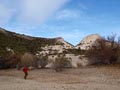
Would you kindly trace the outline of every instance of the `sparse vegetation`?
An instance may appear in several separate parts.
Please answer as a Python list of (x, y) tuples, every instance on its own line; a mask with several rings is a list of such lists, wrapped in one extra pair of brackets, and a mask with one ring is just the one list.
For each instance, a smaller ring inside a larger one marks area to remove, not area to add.
[(37, 67), (40, 66), (41, 68), (45, 68), (45, 67), (48, 63), (48, 55), (38, 55), (37, 58)]
[[(13, 32), (5, 31), (7, 34), (1, 33), (0, 31), (0, 56), (3, 56), (4, 57), (9, 54), (6, 50), (6, 46), (7, 47), (11, 48), (16, 54), (18, 52), (24, 54), (25, 52), (29, 52), (34, 54), (35, 53), (38, 51), (41, 51), (42, 50), (41, 47), (47, 45), (53, 45), (57, 44), (55, 45), (59, 44), (56, 40), (56, 39), (39, 38), (35, 37), (31, 37), (23, 35), (20, 35)], [(31, 38), (33, 39), (28, 39)]]
[(67, 49), (67, 52), (65, 53), (71, 54), (80, 55), (84, 55), (86, 51), (87, 50), (81, 50), (80, 48), (78, 49)]
[(68, 66), (69, 67), (71, 65), (70, 60), (70, 58), (66, 58), (65, 55), (66, 54), (59, 54), (55, 60), (53, 65), (53, 69), (54, 68), (56, 72), (60, 72), (61, 71), (66, 67)]
[(18, 63), (21, 62), (21, 56), (18, 54), (13, 54), (15, 55), (11, 55), (7, 57), (0, 57), (0, 68), (3, 69), (11, 68), (15, 68)]
[(21, 58), (21, 64), (27, 66), (33, 66), (35, 64), (35, 60), (34, 55), (33, 55), (29, 53), (25, 53)]
[[(81, 50), (80, 48), (76, 49), (74, 48), (70, 49), (66, 49), (66, 47), (62, 48), (63, 50), (63, 52), (58, 52), (60, 51), (56, 49), (54, 50), (54, 46), (50, 48), (48, 53), (46, 52), (42, 55), (37, 56), (37, 59), (35, 56), (36, 53), (44, 50), (44, 48), (42, 47), (49, 46), (47, 47), (54, 45), (64, 45), (64, 43), (63, 42), (59, 42), (58, 38), (50, 39), (46, 38), (42, 38), (32, 37), (24, 35), (20, 35), (13, 32), (5, 31), (5, 33), (0, 32), (0, 68), (12, 68), (17, 66), (18, 70), (22, 65), (31, 66), (45, 68), (45, 66), (49, 63), (48, 60), (48, 55), (44, 55), (46, 54), (53, 55), (53, 58), (55, 56), (54, 55), (58, 55), (57, 58), (54, 58), (50, 61), (54, 61), (53, 66), (56, 71), (56, 72), (61, 71), (66, 67), (70, 66), (71, 65), (70, 60), (70, 58), (66, 58), (65, 55), (68, 54), (72, 54), (76, 56), (80, 55), (84, 55), (88, 57), (90, 59), (100, 61), (97, 63), (101, 63), (108, 64), (115, 63), (119, 58), (120, 60), (120, 37), (118, 37), (118, 41), (116, 43), (115, 39), (116, 35), (114, 34), (105, 38), (101, 39), (101, 38), (96, 41), (97, 43), (96, 45), (96, 43), (88, 50)], [(88, 45), (91, 41), (88, 43), (87, 43)], [(12, 51), (9, 51), (10, 49)], [(69, 44), (68, 41), (67, 43)], [(28, 52), (30, 53), (25, 53)], [(84, 44), (83, 42), (82, 44)], [(69, 47), (68, 45), (67, 47)], [(7, 50), (8, 48), (9, 50)], [(46, 49), (45, 51), (47, 51)], [(80, 57), (79, 59), (81, 59)], [(55, 59), (55, 61), (53, 60)]]
[(120, 56), (119, 54), (120, 52), (119, 44), (120, 46), (119, 42), (119, 38), (117, 43), (116, 41), (115, 43), (115, 35), (111, 35), (113, 36), (108, 36), (106, 40), (105, 38), (97, 40), (98, 45), (96, 46), (91, 47), (91, 50), (90, 48), (86, 54), (90, 59), (94, 59), (93, 58), (100, 61), (99, 63), (108, 64), (115, 63), (118, 59)]

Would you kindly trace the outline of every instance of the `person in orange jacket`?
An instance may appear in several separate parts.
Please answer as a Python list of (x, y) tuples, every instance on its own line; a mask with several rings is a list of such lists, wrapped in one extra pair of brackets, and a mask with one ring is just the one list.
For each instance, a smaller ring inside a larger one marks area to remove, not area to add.
[(23, 68), (24, 75), (25, 73), (24, 79), (27, 79), (28, 73), (28, 69), (25, 65)]

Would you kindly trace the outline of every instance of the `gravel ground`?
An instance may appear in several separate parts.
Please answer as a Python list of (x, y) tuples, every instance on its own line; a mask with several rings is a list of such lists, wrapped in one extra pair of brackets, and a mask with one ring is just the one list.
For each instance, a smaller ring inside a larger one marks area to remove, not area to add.
[(29, 71), (29, 76), (27, 80), (24, 80), (23, 77), (24, 75), (22, 71), (14, 70), (16, 69), (6, 70), (1, 70), (0, 73), (0, 90), (120, 90), (120, 70), (119, 68), (109, 67), (86, 67), (88, 68), (72, 69), (68, 69), (62, 72), (58, 73), (50, 69), (42, 69)]

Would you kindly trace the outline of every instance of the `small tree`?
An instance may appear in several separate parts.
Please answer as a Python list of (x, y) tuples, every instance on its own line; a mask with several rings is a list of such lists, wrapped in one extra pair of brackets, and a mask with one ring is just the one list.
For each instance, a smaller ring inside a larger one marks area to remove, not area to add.
[(106, 40), (110, 42), (111, 44), (111, 48), (113, 48), (115, 43), (116, 34), (111, 34), (113, 35), (108, 36)]
[(22, 65), (29, 66), (33, 66), (35, 64), (35, 60), (34, 55), (33, 55), (29, 53), (26, 53), (22, 56), (21, 61)]
[(63, 54), (59, 54), (57, 58), (56, 58), (54, 62), (53, 67), (54, 68), (56, 72), (62, 71), (63, 69), (64, 68), (70, 65), (71, 65), (70, 59), (65, 57), (65, 55)]

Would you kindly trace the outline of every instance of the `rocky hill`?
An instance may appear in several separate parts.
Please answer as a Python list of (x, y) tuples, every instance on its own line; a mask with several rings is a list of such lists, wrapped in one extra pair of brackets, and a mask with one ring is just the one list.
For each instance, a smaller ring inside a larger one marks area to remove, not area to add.
[(35, 37), (29, 36), (22, 34), (20, 34), (13, 32), (8, 31), (2, 28), (0, 28), (0, 56), (5, 55), (9, 51), (11, 50), (17, 53), (21, 53), (30, 52), (36, 54), (36, 53), (45, 54), (45, 53), (48, 54), (61, 53), (67, 50), (69, 50), (71, 52), (78, 52), (80, 51), (75, 51), (80, 48), (82, 50), (88, 50), (89, 48), (90, 47), (96, 43), (94, 42), (98, 39), (101, 39), (101, 36), (97, 34), (88, 35), (87, 37), (86, 37), (75, 47), (71, 44), (65, 41), (62, 37), (50, 38)]
[[(16, 54), (17, 57), (17, 54), (21, 56), (24, 56), (24, 53), (28, 52), (29, 53), (35, 56), (35, 55), (39, 57), (39, 56), (43, 56), (48, 57), (49, 62), (47, 66), (45, 67), (52, 67), (51, 65), (53, 64), (56, 59), (56, 57), (60, 57), (57, 55), (63, 54), (64, 52), (65, 57), (67, 57), (71, 63), (71, 66), (74, 67), (84, 66), (92, 64), (98, 62), (95, 60), (89, 60), (89, 58), (85, 56), (85, 52), (91, 47), (96, 45), (98, 39), (102, 39), (102, 37), (100, 35), (96, 34), (92, 34), (87, 36), (81, 40), (81, 41), (76, 47), (69, 43), (65, 41), (62, 37), (52, 38), (47, 38), (35, 37), (29, 36), (22, 34), (16, 34), (18, 33), (8, 31), (2, 28), (0, 28), (0, 57), (8, 57)], [(105, 41), (106, 44), (110, 46), (112, 44), (108, 41)], [(10, 60), (12, 60), (8, 58), (8, 62)], [(113, 45), (116, 46), (118, 45)], [(14, 65), (16, 65), (15, 63)], [(12, 65), (13, 67), (13, 64)]]
[[(0, 56), (4, 55), (8, 53), (8, 51), (12, 50), (13, 51), (16, 53), (23, 53), (27, 52), (36, 53), (38, 51), (42, 51), (44, 47), (45, 48), (50, 49), (50, 48), (52, 49), (53, 48), (54, 49), (61, 49), (61, 47), (64, 48), (72, 48), (73, 46), (67, 42), (62, 38), (58, 37), (59, 38), (47, 38), (35, 37), (29, 36), (22, 34), (16, 34), (18, 33), (8, 31), (2, 28), (0, 28)], [(51, 48), (51, 46), (52, 46), (52, 48)]]
[(97, 34), (92, 34), (90, 35), (89, 35), (84, 38), (83, 37), (83, 41), (82, 39), (81, 41), (76, 47), (78, 50), (79, 48), (83, 50), (88, 50), (90, 47), (95, 45), (96, 44), (96, 40), (101, 39), (103, 38), (99, 35)]

